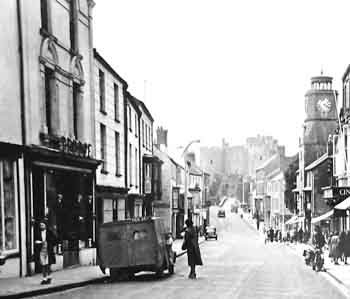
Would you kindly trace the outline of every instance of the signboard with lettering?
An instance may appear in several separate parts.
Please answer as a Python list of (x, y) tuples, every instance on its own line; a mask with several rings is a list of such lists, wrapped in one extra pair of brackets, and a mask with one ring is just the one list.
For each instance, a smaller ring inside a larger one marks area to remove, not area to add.
[(334, 187), (333, 190), (333, 197), (338, 197), (340, 199), (344, 199), (350, 196), (350, 187)]

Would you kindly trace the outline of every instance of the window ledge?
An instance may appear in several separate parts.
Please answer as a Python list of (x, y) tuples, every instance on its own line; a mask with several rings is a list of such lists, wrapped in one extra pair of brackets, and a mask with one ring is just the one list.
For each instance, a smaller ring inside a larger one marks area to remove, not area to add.
[(103, 174), (108, 174), (109, 173), (106, 169), (102, 169), (101, 172)]

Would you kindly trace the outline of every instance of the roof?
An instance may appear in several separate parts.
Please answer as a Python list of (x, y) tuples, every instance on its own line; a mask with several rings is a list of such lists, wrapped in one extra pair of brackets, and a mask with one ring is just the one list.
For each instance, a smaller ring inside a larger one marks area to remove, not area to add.
[(154, 121), (154, 120), (151, 114), (146, 105), (142, 101), (135, 98), (140, 106), (141, 106), (145, 113), (150, 119), (153, 123)]
[(97, 60), (111, 73), (127, 88), (128, 86), (127, 82), (113, 69), (110, 65), (99, 53), (96, 48), (93, 49), (94, 57)]
[(270, 164), (276, 157), (277, 156), (279, 155), (277, 154), (276, 154), (272, 156), (268, 159), (263, 162), (260, 166), (256, 168), (256, 172), (258, 170), (260, 170), (264, 168)]
[(135, 97), (128, 92), (127, 91), (127, 96), (128, 102), (132, 103), (131, 104), (140, 116), (141, 112), (142, 113), (140, 109), (137, 101), (138, 101)]
[(321, 157), (314, 161), (305, 168), (305, 171), (311, 170), (315, 168), (322, 163), (329, 157), (327, 153), (325, 153), (325, 154), (321, 156)]

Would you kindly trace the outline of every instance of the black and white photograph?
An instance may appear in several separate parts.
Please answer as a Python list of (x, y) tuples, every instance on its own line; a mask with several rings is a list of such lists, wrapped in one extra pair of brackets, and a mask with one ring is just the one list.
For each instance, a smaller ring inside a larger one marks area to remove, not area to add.
[(345, 0), (22, 0), (0, 0), (0, 298), (75, 299), (123, 298), (130, 299), (350, 299), (350, 161), (350, 2)]

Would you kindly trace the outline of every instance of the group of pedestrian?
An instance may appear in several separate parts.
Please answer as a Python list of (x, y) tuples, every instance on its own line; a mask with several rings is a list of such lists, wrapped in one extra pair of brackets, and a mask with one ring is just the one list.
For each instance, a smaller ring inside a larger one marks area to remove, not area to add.
[(275, 231), (272, 227), (270, 229), (266, 230), (265, 231), (265, 244), (267, 241), (272, 242), (282, 242), (282, 234), (281, 230), (276, 229)]
[(329, 257), (331, 257), (334, 263), (334, 264), (338, 265), (339, 263), (339, 259), (343, 261), (346, 265), (347, 263), (347, 258), (350, 257), (350, 231), (346, 232), (342, 231), (339, 235), (338, 231), (331, 234), (328, 241), (329, 251)]

